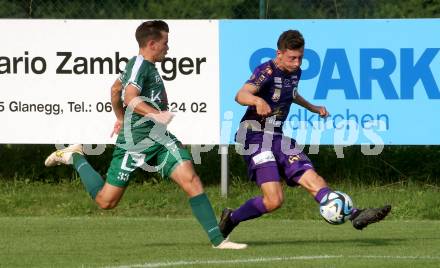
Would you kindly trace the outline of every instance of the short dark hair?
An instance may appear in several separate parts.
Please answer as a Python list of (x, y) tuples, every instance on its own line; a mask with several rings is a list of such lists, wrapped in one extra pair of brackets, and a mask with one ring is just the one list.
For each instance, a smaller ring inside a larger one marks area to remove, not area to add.
[(299, 31), (295, 30), (287, 30), (281, 34), (278, 40), (277, 45), (278, 50), (287, 50), (285, 49), (294, 50), (299, 49), (304, 47), (305, 43), (304, 39), (302, 35)]
[(159, 40), (162, 36), (161, 32), (163, 31), (168, 33), (169, 32), (169, 28), (167, 23), (161, 20), (153, 20), (151, 21), (146, 21), (137, 27), (135, 35), (137, 41), (140, 48), (145, 46), (149, 40)]

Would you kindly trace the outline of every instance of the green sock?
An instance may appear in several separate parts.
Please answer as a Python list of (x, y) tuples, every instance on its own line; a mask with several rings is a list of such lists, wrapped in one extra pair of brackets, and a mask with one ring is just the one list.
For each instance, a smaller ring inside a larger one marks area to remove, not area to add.
[(210, 202), (206, 194), (202, 193), (189, 199), (189, 203), (190, 203), (193, 213), (206, 232), (212, 244), (215, 246), (219, 245), (224, 239), (221, 233), (213, 210)]
[(83, 155), (74, 152), (73, 157), (73, 165), (75, 169), (79, 174), (82, 182), (90, 196), (95, 199), (97, 194), (102, 188), (104, 184), (104, 180), (102, 178), (93, 168), (87, 161)]

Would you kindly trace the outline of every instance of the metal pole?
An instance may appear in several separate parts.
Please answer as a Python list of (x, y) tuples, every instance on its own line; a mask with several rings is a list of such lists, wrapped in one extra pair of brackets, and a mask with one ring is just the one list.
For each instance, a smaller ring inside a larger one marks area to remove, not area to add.
[(260, 0), (259, 3), (259, 18), (261, 19), (265, 19), (266, 17), (266, 5), (265, 0)]
[(221, 144), (220, 146), (221, 160), (221, 196), (223, 197), (227, 197), (228, 193), (228, 144)]

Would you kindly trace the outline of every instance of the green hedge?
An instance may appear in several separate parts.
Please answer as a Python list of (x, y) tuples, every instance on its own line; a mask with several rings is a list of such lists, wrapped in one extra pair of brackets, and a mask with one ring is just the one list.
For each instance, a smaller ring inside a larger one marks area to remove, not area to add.
[[(434, 185), (440, 184), (440, 172), (438, 168), (440, 164), (440, 146), (386, 146), (381, 154), (374, 156), (363, 155), (360, 146), (353, 146), (344, 148), (344, 158), (337, 158), (333, 146), (319, 146), (319, 154), (309, 155), (318, 172), (330, 182), (334, 182), (350, 180), (356, 183), (368, 183), (387, 184), (411, 180)], [(44, 159), (55, 149), (54, 145), (4, 145), (0, 146), (0, 180), (19, 180), (57, 182), (64, 180), (71, 180), (76, 178), (76, 173), (70, 166), (61, 166), (53, 168), (45, 168)], [(195, 166), (198, 173), (205, 183), (220, 183), (220, 157), (217, 145), (212, 151), (201, 154), (202, 163)], [(246, 179), (246, 167), (241, 156), (235, 152), (234, 146), (229, 147), (229, 174), (232, 182)], [(92, 166), (101, 174), (105, 174), (109, 165), (114, 145), (107, 145), (106, 149), (102, 155), (91, 155), (87, 157)], [(140, 170), (135, 173), (134, 182), (143, 182), (147, 180), (160, 180), (160, 175), (152, 173), (148, 173)], [(308, 154), (308, 146), (303, 150)]]

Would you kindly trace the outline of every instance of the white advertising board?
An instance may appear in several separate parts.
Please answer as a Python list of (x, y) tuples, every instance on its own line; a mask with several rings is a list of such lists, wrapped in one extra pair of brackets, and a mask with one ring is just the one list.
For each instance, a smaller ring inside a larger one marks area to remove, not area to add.
[[(115, 118), (110, 106), (110, 87), (117, 77), (119, 72), (124, 69), (126, 60), (138, 54), (138, 48), (134, 33), (141, 20), (0, 20), (0, 30), (3, 40), (0, 44), (0, 119), (2, 123), (0, 143), (63, 144), (73, 143), (96, 144), (110, 144), (115, 142), (115, 137), (110, 138)], [(170, 111), (177, 113), (169, 128), (184, 144), (219, 144), (219, 60), (218, 21), (198, 20), (166, 20), (170, 27), (169, 42), (169, 49), (166, 61), (156, 64), (165, 84), (170, 104)]]

